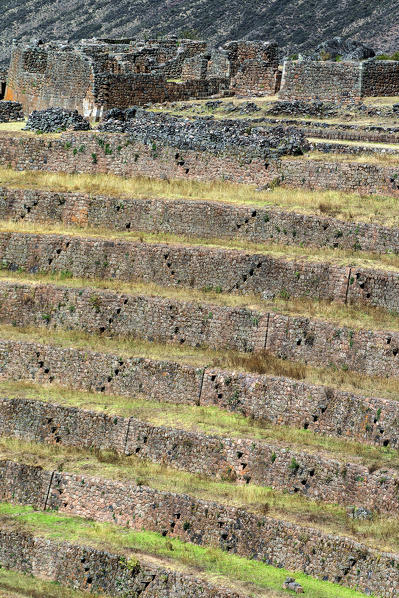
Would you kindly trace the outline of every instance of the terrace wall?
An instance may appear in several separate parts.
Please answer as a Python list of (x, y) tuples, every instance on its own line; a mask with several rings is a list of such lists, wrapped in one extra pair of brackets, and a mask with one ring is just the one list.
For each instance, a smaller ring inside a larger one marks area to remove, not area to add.
[[(108, 229), (126, 231), (126, 225), (133, 222), (135, 231), (167, 233), (202, 238), (237, 239), (260, 243), (282, 243), (288, 245), (304, 245), (368, 251), (379, 253), (399, 252), (399, 231), (397, 227), (388, 227), (366, 222), (346, 221), (321, 215), (297, 213), (271, 207), (243, 206), (213, 201), (124, 198), (97, 196), (82, 193), (49, 191), (0, 187), (0, 217), (4, 219), (21, 220), (32, 222), (52, 222), (75, 226), (104, 227), (105, 222)], [(255, 193), (252, 200), (257, 201)]]
[(0, 436), (16, 437), (29, 441), (70, 446), (86, 449), (111, 450), (192, 473), (209, 476), (214, 479), (268, 486), (281, 490), (301, 494), (309, 498), (347, 505), (355, 505), (390, 514), (399, 512), (398, 499), (399, 478), (395, 470), (378, 466), (372, 471), (355, 461), (349, 462), (350, 455), (339, 455), (334, 459), (327, 453), (320, 452), (313, 454), (282, 443), (272, 443), (257, 439), (206, 435), (202, 433), (151, 424), (133, 417), (123, 417), (101, 411), (89, 411), (78, 408), (19, 398), (15, 399), (0, 399)]
[(199, 347), (204, 346), (242, 351), (255, 351), (264, 349), (268, 314), (244, 308), (233, 308), (207, 304), (192, 303), (159, 297), (137, 296), (84, 288), (78, 289), (48, 285), (33, 286), (29, 285), (11, 285), (0, 281), (0, 320), (5, 323), (10, 322), (18, 326), (34, 325), (39, 326), (45, 324), (52, 329), (65, 328), (69, 330), (83, 330), (90, 333), (104, 333), (144, 339), (154, 341)]
[(202, 304), (174, 301), (167, 299), (127, 295), (92, 289), (78, 289), (48, 285), (29, 285), (0, 281), (0, 321), (18, 326), (41, 325), (53, 329), (81, 330), (99, 334), (105, 333), (177, 344), (252, 352), (266, 350), (284, 359), (296, 360), (322, 367), (327, 364), (372, 375), (399, 376), (399, 332), (390, 330), (373, 330), (343, 326), (333, 321), (239, 308), (221, 307), (214, 304)]
[[(399, 564), (395, 555), (379, 552), (345, 537), (329, 535), (311, 528), (251, 514), (246, 511), (188, 497), (91, 477), (54, 472), (46, 506), (62, 512), (77, 514), (97, 520), (115, 522), (137, 529), (148, 528), (196, 543), (213, 544), (231, 552), (261, 560), (273, 565), (303, 571), (307, 574), (388, 598), (396, 596), (392, 591), (399, 582)], [(0, 562), (2, 566), (16, 569), (39, 576), (53, 579), (81, 589), (102, 590), (114, 596), (127, 591), (136, 591), (138, 582), (142, 583), (146, 565), (138, 563), (130, 568), (123, 558), (91, 548), (83, 548), (32, 536), (16, 529), (8, 530), (5, 526), (0, 535)], [(150, 578), (146, 577), (142, 596), (159, 596), (172, 577), (181, 576), (179, 581), (184, 583), (185, 579), (180, 573), (171, 574), (162, 570), (163, 576), (158, 576), (158, 567), (153, 565)], [(185, 596), (208, 596), (209, 586), (205, 585), (200, 594), (190, 592), (197, 587), (191, 577), (191, 583), (185, 589)], [(238, 595), (217, 591), (209, 595), (215, 598), (232, 598)], [(3, 461), (1, 469), (7, 469), (8, 463)]]
[(300, 159), (289, 157), (272, 162), (259, 158), (248, 159), (244, 152), (238, 153), (227, 152), (215, 154), (169, 147), (154, 147), (131, 141), (127, 134), (109, 133), (102, 134), (75, 132), (48, 139), (37, 136), (16, 136), (4, 133), (0, 136), (0, 163), (18, 170), (39, 170), (60, 172), (111, 173), (124, 176), (141, 176), (195, 180), (226, 180), (236, 183), (248, 183), (263, 186), (276, 182), (291, 187), (302, 187), (318, 189), (335, 189), (356, 193), (378, 193), (399, 196), (399, 167), (346, 161)]
[(15, 529), (8, 529), (5, 525), (0, 532), (0, 562), (3, 567), (17, 570), (45, 580), (50, 580), (66, 586), (92, 593), (105, 593), (112, 596), (138, 595), (142, 598), (158, 598), (162, 595), (183, 595), (189, 598), (244, 598), (243, 595), (211, 584), (199, 573), (195, 577), (155, 563), (140, 555), (139, 559), (134, 555), (116, 554), (90, 547), (58, 542), (35, 536), (28, 532)]
[(317, 262), (295, 261), (264, 254), (253, 254), (242, 251), (194, 246), (171, 245), (60, 235), (39, 235), (24, 233), (0, 233), (0, 257), (2, 268), (14, 271), (20, 269), (27, 272), (62, 273), (65, 278), (71, 277), (109, 279), (132, 281), (140, 280), (165, 286), (187, 287), (243, 294), (252, 293), (259, 294), (265, 299), (276, 297), (301, 297), (377, 306), (399, 312), (399, 276), (397, 272), (358, 267), (337, 266), (328, 262)]
[[(12, 233), (0, 233), (0, 258), (3, 268), (14, 271), (19, 268), (27, 272), (63, 272), (66, 277), (117, 279), (131, 281), (141, 280), (165, 286), (178, 286), (238, 293), (258, 293), (268, 298), (280, 295), (283, 288), (288, 295), (300, 296), (345, 302), (348, 284), (349, 268), (324, 262), (289, 261), (283, 258), (234, 250), (211, 248), (200, 246), (166, 245), (161, 244), (56, 235), (43, 235)], [(370, 294), (369, 301), (378, 301), (377, 288), (375, 297)], [(393, 291), (396, 278), (393, 274), (390, 281)], [(397, 305), (392, 294), (392, 310)], [(382, 279), (386, 273), (376, 271)]]
[(322, 160), (300, 159), (283, 159), (281, 167), (281, 179), (284, 186), (314, 189), (331, 189), (360, 194), (386, 194), (392, 196), (399, 196), (399, 166), (385, 166), (364, 162), (339, 161), (327, 158)]
[(153, 360), (33, 343), (2, 340), (0, 344), (0, 378), (48, 384), (53, 383), (77, 390), (104, 392), (125, 397), (193, 405), (214, 406), (251, 417), (266, 424), (295, 426), (320, 433), (349, 438), (382, 446), (387, 439), (391, 447), (399, 447), (399, 401), (361, 396), (327, 387), (282, 377), (245, 372), (228, 371), (213, 367), (201, 368), (177, 362)]

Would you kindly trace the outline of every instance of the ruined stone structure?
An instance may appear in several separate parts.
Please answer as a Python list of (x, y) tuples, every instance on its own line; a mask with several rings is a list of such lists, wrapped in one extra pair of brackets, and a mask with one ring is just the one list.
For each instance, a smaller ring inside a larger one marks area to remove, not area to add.
[(399, 95), (399, 61), (390, 61), (370, 59), (363, 61), (344, 61), (340, 62), (307, 60), (295, 61), (285, 61), (284, 63), (279, 97), (288, 100), (312, 100), (317, 99), (322, 100), (357, 101), (366, 96), (394, 96)]
[(139, 41), (135, 40), (95, 39), (84, 40), (74, 45), (64, 42), (44, 43), (37, 41), (22, 45), (13, 45), (11, 63), (5, 88), (5, 74), (0, 73), (0, 97), (21, 102), (26, 113), (54, 106), (77, 110), (86, 117), (97, 120), (110, 108), (123, 108), (150, 103), (203, 98), (222, 93), (265, 96), (279, 92), (282, 99), (356, 101), (365, 96), (393, 96), (399, 94), (399, 62), (391, 60), (345, 60), (340, 62), (317, 60), (285, 61), (282, 74), (279, 68), (278, 46), (273, 42), (255, 41), (229, 41), (219, 48), (210, 47), (205, 41), (171, 38), (169, 39)]
[[(279, 102), (269, 112), (263, 103), (222, 101), (222, 94), (265, 95), (279, 88), (277, 47), (272, 43), (235, 41), (216, 49), (201, 41), (173, 40), (87, 40), (77, 45), (37, 43), (14, 48), (7, 93), (21, 103), (0, 102), (6, 120), (51, 104), (79, 110), (94, 119), (115, 106), (94, 129), (58, 132), (60, 107), (20, 134), (20, 125), (4, 125), (0, 134), (0, 271), (0, 565), (91, 593), (112, 597), (243, 598), (290, 590), (344, 598), (350, 589), (360, 596), (399, 598), (399, 544), (395, 528), (399, 512), (399, 403), (397, 396), (399, 373), (399, 213), (394, 206), (399, 194), (399, 128), (395, 123), (399, 106), (371, 107), (388, 119), (356, 125), (356, 117), (369, 117), (369, 103), (340, 106), (366, 95), (396, 93), (396, 61), (303, 61), (286, 63), (281, 94), (302, 94), (301, 104)], [(130, 105), (214, 94), (219, 100), (171, 106), (180, 116)], [(306, 105), (316, 88), (336, 103)], [(366, 199), (347, 193), (384, 195)]]
[(266, 95), (275, 92), (278, 79), (278, 53), (276, 44), (265, 42), (230, 42), (220, 49), (209, 49), (205, 41), (180, 40), (174, 38), (167, 40), (136, 41), (132, 40), (84, 40), (76, 45), (61, 43), (14, 45), (8, 77), (6, 99), (18, 100), (22, 103), (26, 113), (51, 106), (76, 109), (86, 117), (97, 119), (107, 110), (114, 107), (125, 108), (150, 102), (161, 102), (206, 97), (228, 90), (246, 94), (251, 93)]

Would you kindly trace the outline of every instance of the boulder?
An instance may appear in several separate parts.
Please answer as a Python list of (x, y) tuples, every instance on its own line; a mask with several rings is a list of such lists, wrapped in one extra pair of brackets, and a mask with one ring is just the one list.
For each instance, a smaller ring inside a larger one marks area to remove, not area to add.
[(354, 40), (346, 40), (341, 37), (334, 37), (319, 44), (311, 55), (312, 60), (332, 60), (334, 61), (338, 59), (359, 61), (374, 57), (376, 52), (362, 43)]
[(296, 582), (294, 578), (290, 577), (287, 577), (284, 582), (282, 587), (284, 589), (292, 591), (296, 593), (304, 593), (303, 587), (298, 583)]

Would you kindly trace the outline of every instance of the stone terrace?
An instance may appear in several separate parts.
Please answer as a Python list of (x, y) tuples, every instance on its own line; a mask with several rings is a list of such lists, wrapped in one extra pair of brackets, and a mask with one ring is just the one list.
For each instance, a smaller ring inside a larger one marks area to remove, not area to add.
[[(392, 207), (398, 195), (396, 149), (384, 160), (379, 141), (395, 145), (398, 131), (384, 129), (372, 155), (364, 151), (374, 133), (363, 126), (345, 130), (345, 123), (330, 123), (322, 146), (313, 121), (264, 117), (263, 122), (219, 118), (220, 104), (212, 119), (195, 121), (146, 113), (127, 127), (125, 115), (109, 119), (100, 130), (39, 135), (30, 132), (0, 131), (0, 357), (0, 565), (105, 595), (175, 596), (235, 598), (289, 595), (282, 588), (286, 576), (294, 576), (311, 598), (399, 597), (399, 546), (397, 541), (399, 377), (398, 227), (387, 212), (364, 218), (319, 210), (330, 193), (354, 206), (360, 195), (383, 194)], [(164, 61), (189, 77), (215, 67), (217, 55), (205, 60), (194, 42), (185, 43), (179, 63), (172, 46)], [(131, 48), (132, 64), (143, 70), (159, 58), (160, 47)], [(316, 189), (306, 210), (278, 202), (279, 193), (309, 192)], [(146, 178), (156, 179), (167, 191), (160, 197), (138, 191)], [(90, 185), (109, 178), (120, 183), (121, 192), (91, 191)], [(347, 132), (357, 137), (358, 151), (350, 154), (348, 142), (332, 143)], [(243, 90), (259, 67), (252, 63), (253, 72), (246, 82), (237, 69), (233, 85)], [(231, 184), (230, 201), (206, 193)], [(244, 60), (243, 48), (228, 46), (229, 59)], [(44, 49), (34, 49), (35, 65), (44, 64)], [(131, 176), (138, 193), (121, 190)], [(248, 198), (237, 200), (245, 184)], [(168, 184), (182, 191), (168, 195)], [(16, 176), (26, 169), (27, 183)]]

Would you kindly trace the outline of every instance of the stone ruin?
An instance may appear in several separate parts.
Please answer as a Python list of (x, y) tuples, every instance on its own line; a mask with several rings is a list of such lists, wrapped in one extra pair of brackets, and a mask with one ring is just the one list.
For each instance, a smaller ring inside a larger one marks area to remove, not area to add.
[(297, 60), (286, 60), (284, 63), (279, 97), (284, 100), (303, 100), (307, 102), (316, 100), (354, 102), (366, 97), (394, 96), (399, 94), (399, 60), (379, 60), (373, 49), (353, 40), (345, 40), (339, 36), (322, 42), (309, 56), (299, 56)]
[(207, 97), (222, 93), (237, 93), (266, 95), (276, 93), (279, 79), (278, 47), (275, 43), (259, 41), (232, 41), (217, 49), (209, 47), (205, 41), (171, 38), (172, 39), (139, 41), (134, 40), (90, 39), (74, 44), (59, 42), (43, 43), (37, 40), (25, 45), (13, 45), (5, 99), (21, 102), (25, 113), (55, 106), (78, 111), (88, 118), (99, 119), (106, 110), (116, 107), (123, 109), (133, 105)]
[(26, 44), (13, 44), (11, 62), (6, 86), (4, 73), (0, 73), (0, 99), (20, 102), (25, 113), (55, 107), (79, 111), (86, 119), (101, 120), (105, 111), (115, 108), (124, 109), (132, 106), (230, 95), (245, 96), (268, 96), (278, 92), (281, 100), (356, 102), (366, 96), (399, 96), (399, 60), (378, 60), (373, 50), (361, 44), (336, 38), (324, 42), (311, 55), (294, 60), (285, 60), (282, 69), (279, 65), (279, 51), (276, 43), (264, 41), (229, 41), (219, 48), (213, 47), (203, 40), (169, 38), (148, 40), (116, 39), (87, 39), (74, 44), (67, 42), (42, 43), (39, 39)]

